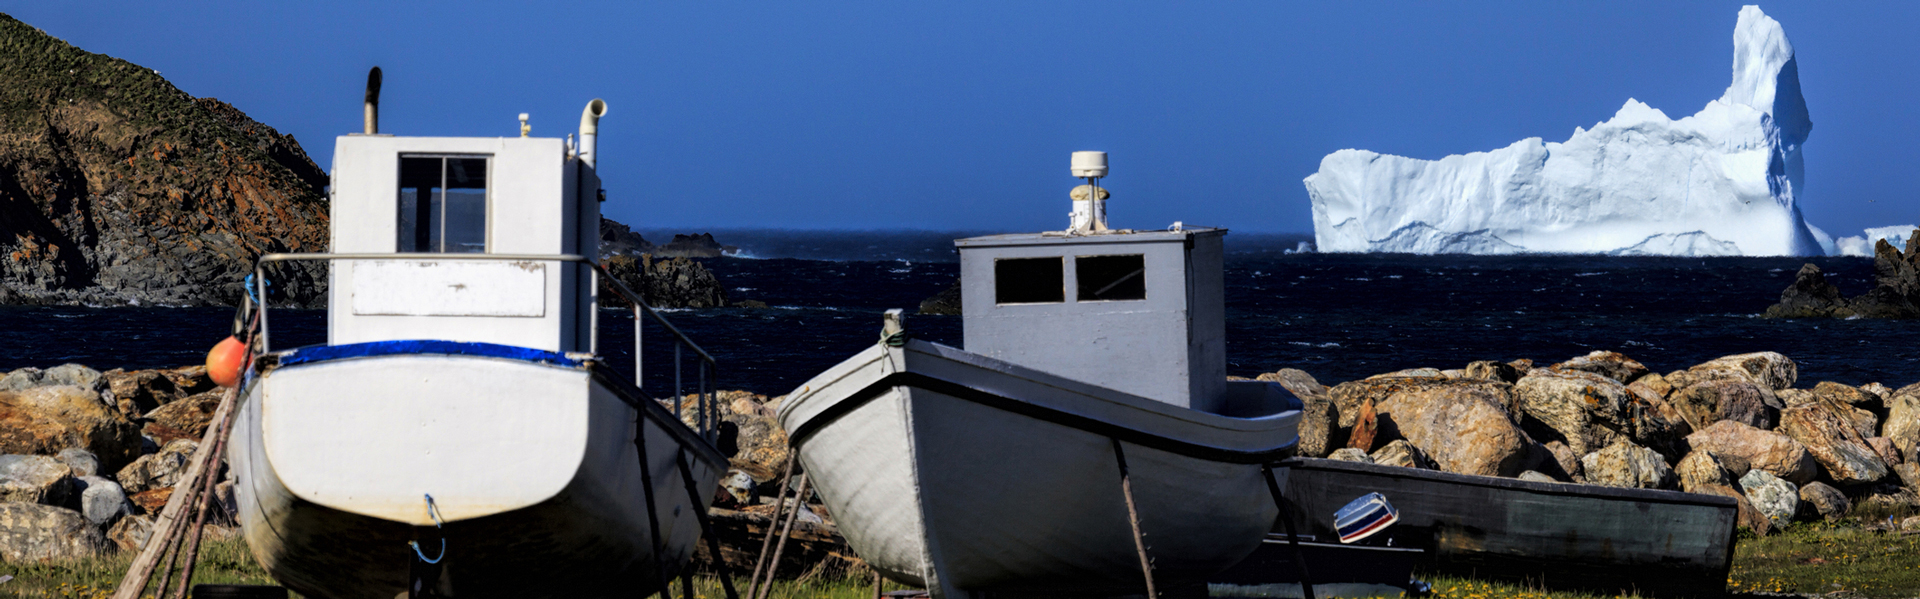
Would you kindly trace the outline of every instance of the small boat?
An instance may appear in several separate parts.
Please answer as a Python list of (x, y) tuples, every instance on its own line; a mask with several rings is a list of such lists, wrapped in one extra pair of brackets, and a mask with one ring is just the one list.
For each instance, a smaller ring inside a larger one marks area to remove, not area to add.
[[(596, 98), (584, 110), (580, 141), (528, 137), (524, 119), (519, 138), (405, 137), (377, 134), (378, 69), (370, 73), (365, 133), (338, 137), (332, 174), (331, 253), (265, 255), (251, 282), (252, 303), (270, 296), (269, 275), (325, 266), (329, 284), (325, 344), (276, 350), (265, 305), (251, 304), (257, 366), (247, 373), (228, 451), (244, 539), (266, 572), (302, 596), (347, 599), (410, 597), (633, 597), (659, 590), (683, 569), (702, 534), (701, 520), (727, 462), (714, 447), (709, 426), (697, 431), (635, 385), (644, 366), (636, 361), (631, 380), (598, 354), (598, 286), (604, 273), (594, 261), (601, 196), (595, 168), (597, 125), (607, 106)], [(711, 415), (712, 359), (616, 280), (608, 283), (632, 304), (633, 327), (655, 318), (676, 345), (673, 397), (678, 399), (682, 350), (696, 357), (700, 415)]]
[(1226, 380), (1221, 229), (1173, 227), (1150, 231), (1108, 230), (1104, 218), (1105, 153), (1075, 153), (1075, 173), (1090, 181), (1076, 190), (1072, 226), (1065, 231), (959, 239), (965, 350), (911, 338), (898, 311), (889, 311), (879, 342), (811, 379), (788, 396), (778, 411), (804, 470), (855, 552), (889, 579), (924, 588), (936, 599), (992, 596), (1137, 594), (1148, 588), (1194, 587), (1252, 552), (1277, 520), (1264, 466), (1289, 454), (1296, 445), (1300, 403), (1274, 383)]
[(1285, 495), (1295, 508), (1289, 515), (1301, 534), (1338, 537), (1332, 513), (1355, 498), (1378, 492), (1399, 509), (1390, 534), (1396, 546), (1423, 549), (1422, 571), (1518, 581), (1553, 588), (1684, 596), (1723, 595), (1733, 555), (1738, 502), (1728, 497), (1672, 491), (1530, 481), (1296, 456), (1280, 463), (1286, 472)]

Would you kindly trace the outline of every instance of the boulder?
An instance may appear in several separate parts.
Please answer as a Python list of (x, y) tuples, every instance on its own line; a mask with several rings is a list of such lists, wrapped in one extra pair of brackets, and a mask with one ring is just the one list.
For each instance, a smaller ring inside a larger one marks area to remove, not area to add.
[(97, 526), (104, 527), (112, 523), (114, 519), (131, 512), (134, 507), (121, 487), (114, 481), (98, 476), (87, 476), (77, 479), (81, 488), (79, 505), (81, 513), (91, 522)]
[(1580, 463), (1581, 454), (1577, 453), (1563, 441), (1555, 440), (1543, 444), (1543, 448), (1547, 450), (1563, 472), (1568, 475), (1569, 479), (1577, 482), (1585, 480), (1583, 474)]
[(1618, 438), (1630, 436), (1629, 411), (1632, 397), (1623, 384), (1607, 377), (1587, 372), (1546, 369), (1535, 369), (1513, 386), (1513, 391), (1531, 431), (1539, 438), (1562, 438), (1575, 452), (1586, 455), (1609, 445)]
[(1706, 373), (1723, 372), (1734, 372), (1743, 373), (1749, 380), (1773, 390), (1791, 388), (1797, 379), (1797, 365), (1789, 358), (1776, 352), (1758, 352), (1753, 353), (1724, 356), (1689, 368), (1687, 372), (1711, 378), (1716, 375)]
[(72, 471), (73, 476), (95, 476), (101, 472), (98, 458), (88, 451), (78, 448), (69, 448), (61, 450), (54, 458), (69, 467)]
[(113, 524), (106, 534), (107, 540), (123, 552), (138, 552), (152, 534), (154, 524), (152, 516), (143, 516), (131, 515), (121, 518)]
[(1631, 488), (1662, 489), (1673, 488), (1677, 482), (1675, 473), (1658, 453), (1621, 438), (1610, 445), (1581, 459), (1582, 469), (1589, 484)]
[(1878, 481), (1888, 474), (1888, 467), (1851, 426), (1819, 406), (1808, 405), (1782, 410), (1779, 431), (1800, 442), (1834, 481), (1844, 485), (1858, 484)]
[(1890, 439), (1908, 461), (1920, 460), (1920, 382), (1894, 391), (1887, 402), (1888, 413), (1881, 428), (1880, 435)]
[(103, 404), (95, 391), (72, 385), (55, 385), (10, 392), (0, 391), (0, 453), (17, 454), (54, 455), (67, 448), (82, 448), (97, 456), (104, 471), (113, 471), (139, 457), (140, 439), (138, 426), (118, 411)]
[(958, 316), (963, 314), (962, 288), (957, 278), (952, 284), (933, 296), (929, 297), (920, 303), (916, 314), (923, 315), (945, 315)]
[(1673, 387), (1662, 375), (1655, 373), (1649, 373), (1628, 384), (1629, 390), (1640, 390), (1644, 393), (1649, 393), (1656, 397), (1665, 398), (1673, 392)]
[(1440, 370), (1432, 368), (1415, 368), (1370, 376), (1365, 380), (1373, 380), (1399, 378), (1449, 378)]
[(1366, 452), (1352, 448), (1342, 448), (1332, 452), (1328, 455), (1328, 459), (1364, 463), (1373, 463), (1372, 459)]
[(1554, 370), (1583, 371), (1607, 377), (1623, 384), (1629, 383), (1651, 372), (1640, 363), (1618, 352), (1597, 350), (1583, 356), (1577, 357), (1549, 367)]
[(1912, 489), (1898, 485), (1882, 483), (1851, 488), (1846, 490), (1853, 507), (1850, 513), (1857, 517), (1879, 518), (1891, 514), (1905, 514), (1920, 510), (1920, 494), (1916, 494)]
[(126, 371), (122, 369), (115, 369), (103, 373), (122, 412), (133, 416), (142, 415), (178, 398), (180, 394), (172, 379), (159, 370)]
[(35, 455), (0, 455), (0, 501), (61, 505), (67, 503), (75, 490), (75, 483), (70, 468), (52, 457)]
[(1799, 491), (1795, 485), (1768, 472), (1756, 469), (1741, 477), (1739, 483), (1747, 497), (1760, 512), (1766, 516), (1772, 526), (1777, 527), (1783, 526), (1792, 520), (1799, 507)]
[(141, 431), (163, 445), (178, 439), (184, 439), (197, 441), (203, 438), (211, 420), (225, 394), (224, 390), (213, 390), (186, 397), (166, 404), (145, 415), (149, 421)]
[(130, 495), (128, 500), (140, 509), (140, 513), (158, 515), (169, 500), (174, 489), (173, 487), (158, 487)]
[(15, 563), (56, 559), (76, 559), (96, 557), (108, 546), (100, 530), (77, 511), (59, 507), (26, 503), (0, 503), (0, 560)]
[(1713, 485), (1733, 485), (1737, 479), (1710, 451), (1694, 450), (1681, 459), (1674, 469), (1681, 489), (1688, 492), (1699, 493), (1703, 489)]
[(1534, 364), (1531, 359), (1521, 358), (1506, 363), (1515, 369), (1519, 376), (1524, 376), (1530, 372)]
[(1338, 420), (1339, 436), (1344, 444), (1345, 433), (1353, 427), (1359, 416), (1361, 404), (1371, 399), (1377, 406), (1389, 396), (1404, 390), (1417, 389), (1454, 384), (1458, 382), (1436, 376), (1420, 378), (1372, 378), (1341, 383), (1328, 389), (1327, 394), (1334, 404)]
[(1562, 482), (1549, 475), (1536, 471), (1528, 470), (1515, 477), (1521, 480), (1536, 482)]
[[(778, 472), (783, 469), (790, 455), (787, 435), (777, 422), (775, 409), (770, 406), (767, 396), (740, 390), (720, 390), (713, 394), (722, 419), (718, 426), (720, 437), (718, 445), (722, 452), (730, 458), (749, 462), (766, 471)], [(682, 404), (681, 419), (690, 426), (696, 425), (698, 418), (697, 395), (686, 395)]]
[(1632, 399), (1629, 406), (1627, 422), (1631, 438), (1636, 443), (1659, 452), (1671, 461), (1676, 461), (1688, 451), (1684, 438), (1693, 431), (1682, 414), (1663, 398), (1653, 395), (1643, 387), (1628, 384), (1626, 388)]
[(1894, 390), (1879, 382), (1872, 382), (1861, 386), (1857, 389), (1875, 395), (1884, 406), (1886, 401), (1890, 399), (1893, 391)]
[(1869, 447), (1889, 466), (1897, 465), (1905, 462), (1889, 437), (1868, 437), (1866, 441)]
[(1773, 528), (1768, 518), (1755, 507), (1738, 485), (1738, 483), (1727, 485), (1707, 485), (1689, 492), (1722, 496), (1731, 498), (1737, 501), (1736, 526), (1753, 531), (1757, 536), (1764, 536), (1770, 533)]
[(1510, 364), (1494, 361), (1477, 361), (1469, 364), (1463, 369), (1462, 378), (1513, 383), (1517, 382), (1521, 376), (1519, 370)]
[(1337, 437), (1339, 415), (1327, 389), (1309, 374), (1300, 370), (1288, 368), (1271, 373), (1261, 374), (1255, 380), (1279, 383), (1303, 403), (1304, 408), (1302, 418), (1298, 427), (1300, 455), (1312, 457), (1324, 457), (1334, 448), (1345, 445), (1345, 439)]
[(1370, 459), (1377, 464), (1412, 468), (1429, 469), (1435, 469), (1435, 465), (1427, 456), (1411, 443), (1402, 439), (1393, 441), (1376, 450), (1370, 454)]
[(1858, 432), (1860, 437), (1867, 438), (1878, 436), (1879, 420), (1867, 407), (1877, 409), (1882, 408), (1875, 397), (1849, 386), (1828, 382), (1821, 382), (1816, 388), (1806, 393), (1805, 397), (1788, 400), (1783, 397), (1783, 402), (1790, 406), (1795, 405), (1795, 401), (1820, 406), (1849, 424)]
[(1830, 399), (1838, 403), (1869, 410), (1882, 407), (1883, 396), (1858, 388), (1839, 383), (1828, 381), (1823, 381), (1816, 384), (1812, 391), (1815, 396)]
[(1814, 481), (1800, 487), (1798, 493), (1799, 498), (1803, 505), (1810, 507), (1817, 516), (1825, 520), (1837, 520), (1846, 516), (1851, 509), (1851, 503), (1841, 491), (1822, 482)]
[(156, 489), (173, 487), (186, 472), (198, 445), (195, 440), (179, 439), (168, 443), (155, 453), (143, 456), (117, 473), (114, 477), (127, 494), (134, 495)]
[(0, 391), (17, 391), (48, 386), (77, 386), (101, 394), (110, 390), (101, 373), (83, 365), (70, 363), (47, 369), (42, 369), (29, 367), (15, 370), (0, 378)]
[(1901, 484), (1910, 488), (1920, 488), (1920, 463), (1906, 462), (1900, 464), (1896, 464), (1892, 468)]
[(207, 373), (206, 367), (202, 365), (197, 365), (159, 371), (163, 376), (167, 377), (174, 387), (176, 399), (199, 394), (215, 390), (218, 386)]
[(1731, 458), (1745, 462), (1750, 469), (1764, 470), (1790, 482), (1803, 483), (1813, 480), (1818, 473), (1818, 463), (1803, 444), (1785, 434), (1757, 429), (1742, 423), (1731, 421), (1719, 421), (1688, 436), (1687, 443), (1696, 451), (1711, 451), (1725, 463)]
[(1360, 404), (1358, 417), (1348, 435), (1346, 446), (1366, 452), (1370, 452), (1375, 444), (1379, 426), (1377, 410), (1373, 400), (1369, 399)]
[(1457, 473), (1496, 476), (1512, 476), (1522, 470), (1530, 441), (1514, 422), (1506, 407), (1511, 403), (1510, 386), (1503, 383), (1473, 380), (1459, 380), (1440, 384), (1430, 384), (1400, 389), (1377, 404), (1382, 440), (1404, 438), (1429, 457), (1441, 470)]
[(1672, 393), (1667, 399), (1693, 430), (1700, 430), (1722, 420), (1738, 422), (1758, 429), (1772, 429), (1773, 421), (1769, 402), (1778, 402), (1770, 391), (1749, 381), (1728, 378), (1707, 380), (1687, 386)]

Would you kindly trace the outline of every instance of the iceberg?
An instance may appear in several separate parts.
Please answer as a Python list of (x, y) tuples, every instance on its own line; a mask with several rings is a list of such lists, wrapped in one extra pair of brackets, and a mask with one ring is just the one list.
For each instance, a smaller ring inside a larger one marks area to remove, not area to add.
[(1864, 231), (1864, 236), (1849, 236), (1835, 240), (1836, 251), (1829, 252), (1830, 255), (1837, 255), (1861, 257), (1873, 257), (1875, 253), (1874, 248), (1877, 241), (1886, 240), (1896, 248), (1905, 248), (1905, 244), (1917, 227), (1911, 224), (1869, 228)]
[(1838, 252), (1830, 236), (1806, 223), (1795, 200), (1803, 187), (1804, 164), (1801, 149), (1811, 129), (1792, 48), (1780, 24), (1753, 5), (1741, 8), (1734, 34), (1733, 78), (1725, 93), (1694, 115), (1675, 120), (1645, 103), (1629, 98), (1611, 119), (1574, 132), (1564, 143), (1527, 138), (1501, 149), (1423, 160), (1347, 148), (1323, 157), (1319, 171), (1303, 180), (1312, 203), (1317, 247), (1320, 252), (1380, 252), (1493, 254), (1526, 253), (1711, 256), (1823, 255)]

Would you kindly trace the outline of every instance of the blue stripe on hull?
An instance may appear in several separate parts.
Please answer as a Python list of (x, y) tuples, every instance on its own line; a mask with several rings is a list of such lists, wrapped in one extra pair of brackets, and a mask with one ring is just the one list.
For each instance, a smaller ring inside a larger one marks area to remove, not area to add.
[(491, 357), (552, 364), (567, 367), (580, 367), (584, 363), (560, 353), (530, 348), (487, 343), (437, 340), (393, 340), (339, 345), (315, 346), (295, 349), (280, 357), (279, 364), (285, 366), (352, 358), (394, 355), (433, 354)]

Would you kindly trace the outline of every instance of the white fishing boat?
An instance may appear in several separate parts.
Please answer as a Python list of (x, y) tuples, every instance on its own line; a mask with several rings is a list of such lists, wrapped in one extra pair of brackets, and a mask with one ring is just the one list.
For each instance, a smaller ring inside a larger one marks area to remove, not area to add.
[(1065, 231), (959, 239), (965, 350), (910, 339), (897, 311), (889, 313), (881, 342), (820, 374), (790, 394), (778, 411), (802, 466), (854, 551), (890, 579), (924, 587), (937, 599), (1035, 594), (1111, 595), (1196, 584), (1241, 560), (1259, 546), (1278, 516), (1264, 466), (1289, 454), (1296, 444), (1300, 403), (1273, 383), (1226, 380), (1221, 229), (1172, 227), (1153, 231), (1109, 230), (1104, 219), (1105, 192), (1093, 183), (1106, 172), (1104, 153), (1075, 153), (1075, 173), (1090, 182), (1077, 190), (1072, 226)]
[[(696, 430), (639, 389), (638, 339), (633, 373), (618, 372), (598, 353), (596, 244), (601, 194), (595, 170), (598, 120), (607, 106), (596, 98), (583, 112), (579, 141), (528, 137), (523, 114), (520, 138), (407, 137), (377, 134), (378, 69), (370, 76), (365, 133), (338, 137), (332, 174), (331, 253), (263, 256), (249, 293), (267, 298), (270, 276), (299, 261), (326, 265), (329, 283), (325, 345), (275, 349), (267, 309), (259, 307), (258, 366), (249, 372), (228, 449), (243, 536), (261, 565), (283, 584), (307, 597), (385, 599), (401, 596), (508, 597), (630, 597), (648, 595), (682, 572), (701, 536), (701, 520), (727, 460), (714, 449), (708, 430)], [(696, 374), (672, 381), (698, 379), (699, 415), (710, 415), (712, 358), (615, 280), (611, 287), (632, 301), (635, 332), (647, 318), (668, 332), (676, 358), (689, 353)]]

